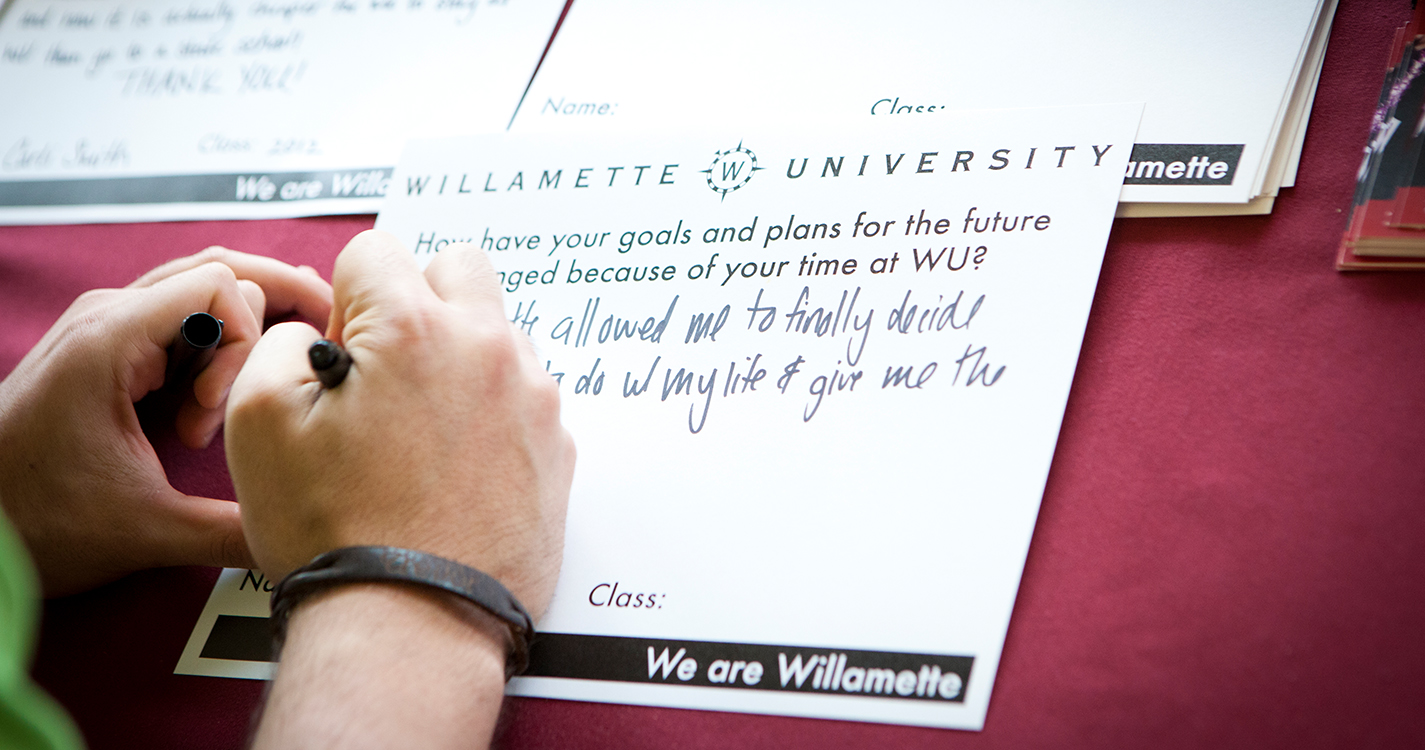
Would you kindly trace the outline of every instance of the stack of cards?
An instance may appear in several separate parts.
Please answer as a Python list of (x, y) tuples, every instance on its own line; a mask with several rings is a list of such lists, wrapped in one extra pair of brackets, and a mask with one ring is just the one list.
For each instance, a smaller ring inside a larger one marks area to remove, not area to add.
[(350, 0), (246, 3), (214, 0), (0, 0), (0, 225), (273, 218), (378, 212), (406, 139), (496, 131), (509, 124), (565, 6), (564, 0)]
[[(1134, 102), (1146, 104), (1127, 169), (1117, 215), (1126, 217), (1267, 214), (1281, 188), (1293, 185), (1336, 0), (1293, 0), (1170, 2), (1011, 0), (996, 3), (826, 0), (812, 9), (757, 0), (725, 0), (671, 4), (650, 0), (579, 0), (571, 9), (511, 128), (514, 132), (680, 132), (716, 124), (810, 129), (834, 122), (887, 128), (946, 118), (949, 111)], [(1053, 33), (1035, 35), (1031, 52), (1024, 45), (1025, 18)]]
[(1425, 188), (1425, 12), (1418, 6), (1411, 22), (1397, 31), (1358, 177), (1350, 220), (1338, 251), (1337, 268), (1343, 270), (1394, 270), (1425, 269)]

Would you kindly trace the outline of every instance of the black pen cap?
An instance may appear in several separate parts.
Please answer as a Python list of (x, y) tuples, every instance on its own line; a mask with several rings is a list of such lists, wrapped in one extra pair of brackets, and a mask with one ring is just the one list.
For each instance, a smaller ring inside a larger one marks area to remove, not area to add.
[(194, 376), (211, 362), (222, 337), (223, 321), (206, 312), (196, 312), (187, 316), (181, 324), (178, 335), (168, 350), (168, 364), (166, 369), (165, 382), (172, 383)]
[(195, 350), (213, 349), (220, 343), (223, 329), (223, 322), (207, 312), (195, 312), (185, 318), (180, 327), (180, 337), (186, 345)]

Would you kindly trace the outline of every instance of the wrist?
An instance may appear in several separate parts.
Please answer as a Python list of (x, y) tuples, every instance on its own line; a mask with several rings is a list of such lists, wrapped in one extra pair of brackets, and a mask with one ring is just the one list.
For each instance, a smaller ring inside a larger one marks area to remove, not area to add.
[(308, 746), (313, 737), (336, 739), (332, 747), (400, 747), (410, 740), (409, 716), (422, 715), (423, 747), (472, 746), (491, 736), (504, 690), (508, 629), (499, 619), (447, 593), (391, 583), (351, 583), (315, 592), (293, 609), (275, 682), (257, 734), (255, 747)]
[(490, 665), (502, 684), (510, 640), (509, 628), (505, 623), (482, 609), (453, 595), (436, 590), (388, 582), (359, 582), (335, 586), (304, 598), (294, 609), (289, 618), (284, 658), (288, 649), (303, 650), (321, 641), (324, 649), (352, 647), (365, 648), (380, 642), (395, 642), (401, 651), (413, 651), (411, 640), (421, 638), (439, 641), (446, 647), (460, 650), (470, 660)]
[(523, 605), (500, 582), (483, 572), (446, 558), (418, 551), (388, 546), (352, 546), (327, 551), (284, 577), (274, 590), (272, 596), (272, 621), (276, 650), (281, 648), (289, 615), (293, 607), (304, 598), (331, 587), (363, 582), (390, 583), (448, 594), (471, 604), (504, 622), (507, 628), (507, 649), (506, 678), (523, 671), (528, 662), (529, 646), (534, 633), (533, 622)]

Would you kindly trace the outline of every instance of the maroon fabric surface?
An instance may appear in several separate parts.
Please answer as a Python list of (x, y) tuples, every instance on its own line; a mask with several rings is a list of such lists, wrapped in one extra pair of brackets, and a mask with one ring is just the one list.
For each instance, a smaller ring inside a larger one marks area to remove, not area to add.
[[(1271, 217), (1119, 221), (1114, 230), (984, 731), (979, 733), (555, 701), (508, 701), (499, 743), (509, 748), (826, 747), (998, 748), (1425, 747), (1425, 275), (1337, 274), (1332, 265), (1392, 30), (1410, 14), (1405, 0), (1347, 1), (1338, 13), (1296, 189), (1285, 191)], [(94, 748), (235, 748), (242, 745), (261, 683), (170, 675), (216, 574), (211, 569), (151, 571), (47, 606), (36, 676), (73, 712)], [(288, 221), (0, 228), (0, 370), (7, 373), (76, 295), (89, 287), (124, 284), (158, 262), (215, 243), (314, 265), (326, 275), (346, 238), (372, 223), (369, 216)], [(192, 454), (159, 427), (154, 436), (174, 484), (187, 491), (232, 498), (220, 444)]]

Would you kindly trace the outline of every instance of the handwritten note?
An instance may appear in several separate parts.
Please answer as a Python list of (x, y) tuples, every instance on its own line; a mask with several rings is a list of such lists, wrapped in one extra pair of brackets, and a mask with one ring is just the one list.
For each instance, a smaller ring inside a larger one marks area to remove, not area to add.
[(405, 138), (502, 130), (513, 115), (563, 5), (555, 0), (140, 0), (116, 3), (96, 0), (14, 0), (0, 19), (0, 99), (8, 103), (0, 129), (0, 222), (252, 217), (375, 212)]
[[(414, 141), (399, 164), (377, 226), (396, 234), (424, 264), (457, 241), (487, 248), (499, 272), (509, 319), (529, 335), (561, 388), (562, 416), (580, 448), (561, 578), (528, 674), (509, 687), (520, 695), (971, 728), (982, 725), (1140, 110), (1136, 104), (1106, 107), (949, 114), (932, 127), (768, 133), (750, 129), (664, 136), (502, 136)], [(203, 616), (211, 623), (245, 577), (235, 572)], [(233, 660), (213, 658), (184, 665), (192, 673), (221, 673)], [(200, 627), (190, 652), (212, 641)]]

